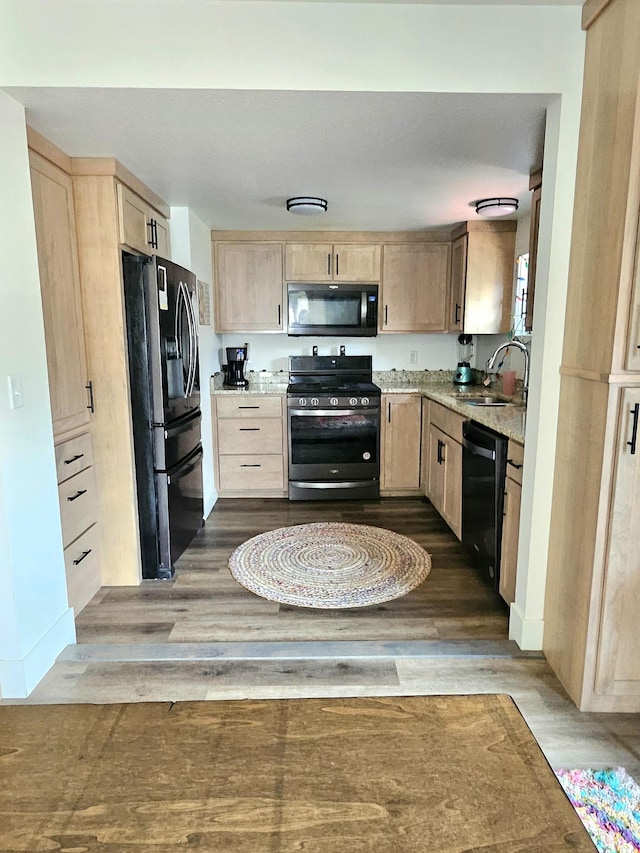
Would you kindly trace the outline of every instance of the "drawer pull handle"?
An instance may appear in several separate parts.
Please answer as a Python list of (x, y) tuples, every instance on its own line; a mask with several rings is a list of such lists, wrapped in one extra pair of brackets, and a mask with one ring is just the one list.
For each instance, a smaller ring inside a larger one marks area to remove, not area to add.
[(633, 415), (632, 437), (630, 441), (627, 441), (627, 444), (630, 448), (630, 454), (635, 456), (636, 450), (638, 428), (640, 409), (640, 403), (636, 403), (629, 413)]
[(72, 496), (67, 497), (67, 499), (70, 503), (74, 501), (83, 495), (87, 492), (86, 488), (85, 490), (78, 490), (76, 494)]
[(512, 466), (512, 467), (516, 469), (520, 469), (524, 466), (521, 464), (517, 464), (512, 460), (511, 459), (507, 459), (507, 464)]
[(261, 467), (261, 464), (256, 464), (241, 464), (240, 467), (247, 468), (257, 468)]
[(69, 459), (65, 459), (64, 462), (65, 465), (71, 464), (79, 459), (81, 459), (84, 455), (85, 454), (81, 453), (73, 456), (73, 457)]
[(240, 409), (253, 409), (257, 410), (261, 407), (258, 405), (241, 405), (237, 407)]
[(88, 549), (83, 552), (77, 559), (73, 560), (73, 565), (77, 565), (85, 559), (92, 551), (92, 549)]
[(260, 428), (239, 428), (239, 431), (260, 431)]

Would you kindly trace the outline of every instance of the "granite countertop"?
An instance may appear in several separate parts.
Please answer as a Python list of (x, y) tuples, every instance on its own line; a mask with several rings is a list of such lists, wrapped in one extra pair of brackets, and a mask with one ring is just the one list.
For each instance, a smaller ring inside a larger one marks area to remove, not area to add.
[[(381, 389), (382, 393), (408, 393), (421, 395), (444, 405), (469, 419), (488, 427), (523, 445), (526, 421), (526, 409), (523, 405), (504, 407), (477, 407), (468, 404), (469, 398), (487, 396), (503, 396), (499, 391), (479, 385), (459, 387), (453, 385), (453, 371), (374, 371), (373, 380)], [(287, 393), (288, 375), (285, 371), (274, 372), (264, 371), (256, 372), (250, 371), (248, 375), (249, 385), (245, 388), (223, 388), (223, 375), (217, 372), (210, 380), (210, 390), (212, 394), (231, 395), (253, 394), (280, 395)]]

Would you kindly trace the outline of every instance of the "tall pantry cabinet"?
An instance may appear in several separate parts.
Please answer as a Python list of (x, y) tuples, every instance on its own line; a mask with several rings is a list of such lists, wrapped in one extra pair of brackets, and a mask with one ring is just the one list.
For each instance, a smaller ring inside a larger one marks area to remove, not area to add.
[(579, 708), (590, 711), (640, 711), (640, 547), (640, 209), (640, 3), (636, 0), (590, 0), (583, 9), (583, 23), (588, 32), (563, 359), (551, 531), (546, 591), (544, 649), (548, 661)]

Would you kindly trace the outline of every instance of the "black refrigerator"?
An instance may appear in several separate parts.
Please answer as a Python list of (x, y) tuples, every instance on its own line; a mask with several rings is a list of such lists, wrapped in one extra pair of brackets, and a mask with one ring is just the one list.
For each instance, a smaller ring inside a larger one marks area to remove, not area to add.
[(174, 576), (174, 562), (184, 551), (203, 522), (202, 458), (196, 279), (193, 273), (165, 259), (136, 256), (123, 252), (122, 259), (132, 417), (142, 569), (143, 579), (167, 579)]

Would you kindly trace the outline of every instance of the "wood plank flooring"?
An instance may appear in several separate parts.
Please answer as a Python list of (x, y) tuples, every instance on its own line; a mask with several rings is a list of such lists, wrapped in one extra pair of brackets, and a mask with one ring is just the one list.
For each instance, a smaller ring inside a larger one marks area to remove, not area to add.
[[(386, 499), (363, 502), (290, 502), (286, 500), (219, 500), (202, 530), (177, 564), (174, 582), (146, 582), (139, 588), (104, 588), (82, 612), (76, 622), (78, 643), (197, 643), (237, 641), (306, 641), (507, 640), (508, 631), (508, 609), (502, 599), (490, 589), (470, 566), (460, 544), (426, 499)], [(424, 583), (405, 597), (373, 607), (338, 610), (309, 610), (266, 601), (239, 586), (227, 569), (230, 552), (251, 537), (270, 529), (317, 521), (339, 521), (384, 527), (412, 538), (432, 555), (432, 571)]]
[[(147, 582), (137, 588), (103, 588), (77, 619), (78, 645), (69, 647), (27, 700), (0, 700), (0, 704), (31, 704), (239, 699), (506, 693), (513, 697), (553, 768), (623, 766), (640, 782), (640, 715), (580, 714), (572, 704), (540, 653), (522, 653), (507, 638), (507, 608), (469, 566), (460, 545), (427, 501), (419, 499), (389, 499), (363, 503), (293, 503), (277, 500), (220, 500), (203, 528), (178, 564), (175, 582)], [(410, 595), (382, 606), (348, 611), (305, 611), (266, 602), (238, 586), (227, 571), (227, 560), (232, 550), (252, 535), (282, 526), (321, 520), (359, 522), (385, 527), (410, 536), (432, 554), (433, 568), (428, 580)]]

